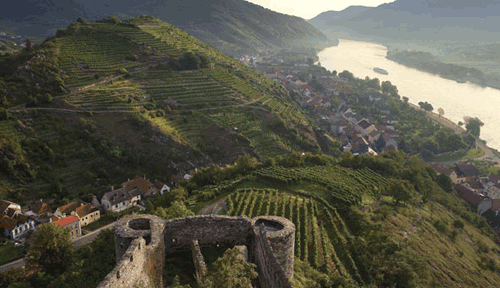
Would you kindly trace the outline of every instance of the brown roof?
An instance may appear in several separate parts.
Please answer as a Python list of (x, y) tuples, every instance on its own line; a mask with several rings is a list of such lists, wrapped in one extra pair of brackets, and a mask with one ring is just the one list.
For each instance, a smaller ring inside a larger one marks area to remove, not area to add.
[(0, 200), (0, 213), (4, 213), (11, 204), (16, 204), (10, 201), (4, 200)]
[(170, 180), (173, 183), (177, 183), (184, 178), (183, 177), (182, 175), (171, 175)]
[(131, 200), (132, 196), (129, 194), (128, 190), (124, 187), (119, 189), (118, 189), (108, 192), (103, 195), (102, 199), (107, 199), (110, 203), (112, 205), (123, 202), (127, 200)]
[(491, 176), (490, 174), (488, 178), (489, 180), (490, 181), (496, 183), (498, 183), (500, 180), (500, 175), (495, 174), (491, 174)]
[(30, 210), (34, 212), (35, 213), (40, 215), (51, 211), (51, 206), (43, 201), (42, 199), (36, 201), (30, 205)]
[(135, 178), (127, 182), (125, 186), (128, 191), (135, 189), (133, 188), (138, 188), (142, 193), (146, 193), (153, 184), (147, 180), (139, 176), (136, 176)]
[(158, 180), (157, 179), (154, 183), (154, 186), (158, 189), (162, 189), (165, 184), (162, 182)]
[(91, 205), (92, 204), (87, 204), (82, 206), (76, 208), (76, 210), (75, 211), (79, 218), (85, 217), (85, 216), (98, 210), (98, 209)]
[(484, 197), (472, 190), (471, 190), (464, 186), (456, 183), (455, 188), (459, 193), (460, 196), (467, 201), (475, 205), (478, 205), (484, 198)]
[(88, 204), (81, 200), (78, 199), (75, 201), (59, 207), (56, 209), (61, 213), (68, 215), (72, 214), (70, 213), (76, 210), (76, 208), (86, 204)]
[(436, 171), (439, 174), (443, 174), (449, 176), (450, 176), (453, 171), (453, 170), (447, 168), (441, 164), (437, 163), (432, 163), (434, 164), (430, 164)]
[(364, 129), (366, 129), (372, 125), (366, 120), (364, 119), (357, 124)]
[(6, 228), (10, 230), (14, 229), (18, 223), (23, 223), (27, 222), (30, 218), (27, 216), (20, 214), (16, 214), (12, 217), (9, 216), (4, 214), (0, 214), (0, 228)]
[(473, 165), (469, 164), (460, 164), (456, 166), (455, 170), (456, 170), (458, 174), (461, 174), (466, 177), (477, 176), (479, 176), (479, 172)]
[(469, 184), (472, 188), (477, 189), (484, 189), (484, 187), (480, 182), (476, 181), (470, 181)]

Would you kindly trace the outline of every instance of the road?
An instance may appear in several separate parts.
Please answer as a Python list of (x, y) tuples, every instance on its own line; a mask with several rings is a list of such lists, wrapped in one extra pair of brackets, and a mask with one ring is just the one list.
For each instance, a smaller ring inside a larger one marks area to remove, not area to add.
[[(83, 236), (76, 238), (72, 240), (72, 244), (73, 248), (76, 248), (88, 243), (91, 243), (103, 229), (110, 229), (114, 226), (116, 222), (113, 222), (109, 224), (98, 229)], [(13, 261), (0, 266), (0, 272), (2, 271), (6, 271), (13, 268), (17, 268), (25, 266), (25, 262), (24, 259), (19, 259), (14, 261)]]
[[(437, 114), (432, 112), (427, 112), (427, 116), (431, 118), (437, 122), (445, 126), (454, 130), (458, 134), (464, 134), (466, 131), (462, 128), (448, 119), (443, 117), (441, 117)], [(493, 153), (489, 147), (478, 140), (476, 140), (476, 146), (484, 152), (484, 155), (474, 160), (482, 160), (487, 161), (496, 162), (500, 163), (500, 158)], [(420, 107), (412, 104), (410, 104), (413, 108), (417, 110), (421, 110)]]

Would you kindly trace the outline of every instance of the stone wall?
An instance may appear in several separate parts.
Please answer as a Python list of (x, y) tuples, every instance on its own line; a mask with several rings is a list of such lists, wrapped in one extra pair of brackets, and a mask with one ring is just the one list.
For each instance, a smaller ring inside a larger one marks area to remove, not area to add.
[(197, 280), (198, 278), (201, 283), (205, 283), (206, 277), (208, 272), (206, 264), (199, 245), (197, 240), (193, 240), (192, 243), (192, 247), (191, 247), (194, 266), (195, 266)]
[(245, 217), (234, 217), (209, 215), (189, 217), (180, 219), (164, 220), (158, 217), (150, 215), (135, 215), (130, 217), (119, 220), (114, 228), (117, 265), (100, 284), (97, 288), (130, 288), (141, 287), (162, 288), (165, 256), (176, 251), (193, 249), (193, 259), (201, 269), (204, 264), (203, 257), (200, 252), (200, 247), (215, 246), (231, 247), (241, 245), (248, 247), (248, 259), (257, 265), (259, 274), (257, 282), (261, 288), (291, 288), (290, 280), (293, 276), (294, 248), (295, 227), (293, 223), (283, 218), (271, 216), (261, 216), (251, 220)]
[(236, 245), (245, 245), (252, 236), (252, 228), (250, 219), (246, 217), (236, 217), (209, 215), (201, 215), (199, 216), (190, 217), (178, 219), (167, 220), (165, 224), (165, 231), (164, 235), (167, 254), (177, 251), (190, 249), (192, 240), (198, 240), (200, 247), (214, 246), (218, 245), (228, 247), (232, 247)]
[[(251, 253), (251, 258), (258, 268), (258, 282), (262, 288), (274, 287), (279, 288), (292, 288), (291, 281), (293, 277), (294, 256), (295, 226), (291, 221), (280, 217), (270, 216), (264, 216), (258, 217), (252, 219), (254, 235), (254, 241)], [(278, 231), (267, 231), (264, 224), (258, 224), (259, 220), (263, 220), (278, 223), (282, 225)]]

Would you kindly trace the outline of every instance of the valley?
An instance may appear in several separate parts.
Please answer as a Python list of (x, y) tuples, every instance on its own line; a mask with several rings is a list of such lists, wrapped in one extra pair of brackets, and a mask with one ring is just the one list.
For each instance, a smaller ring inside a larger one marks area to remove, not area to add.
[[(193, 288), (268, 287), (493, 287), (500, 282), (500, 203), (500, 171), (495, 109), (500, 98), (495, 86), (495, 46), (484, 40), (499, 31), (473, 36), (468, 44), (455, 43), (453, 27), (444, 28), (428, 39), (449, 33), (449, 39), (431, 45), (419, 37), (442, 24), (438, 18), (416, 27), (417, 19), (428, 17), (404, 12), (408, 8), (431, 12), (447, 0), (425, 5), (401, 0), (375, 7), (354, 6), (339, 12), (327, 11), (310, 20), (278, 13), (245, 1), (157, 1), (89, 4), (89, 0), (48, 1), (35, 7), (25, 0), (4, 5), (10, 13), (1, 12), (0, 26), (19, 25), (0, 34), (0, 257), (4, 264), (0, 273), (0, 287), (50, 288), (187, 287)], [(36, 35), (47, 38), (20, 37), (13, 35)], [(62, 7), (58, 10), (47, 9), (52, 4)], [(400, 33), (415, 40), (398, 38)]]

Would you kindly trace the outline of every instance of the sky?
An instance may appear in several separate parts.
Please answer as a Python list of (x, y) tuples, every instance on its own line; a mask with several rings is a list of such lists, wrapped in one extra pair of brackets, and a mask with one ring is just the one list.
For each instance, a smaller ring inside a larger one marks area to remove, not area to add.
[(301, 17), (305, 19), (309, 19), (313, 18), (322, 12), (329, 11), (329, 10), (340, 11), (350, 6), (364, 6), (375, 7), (380, 5), (380, 4), (393, 2), (395, 0), (245, 0), (254, 3), (277, 12)]

